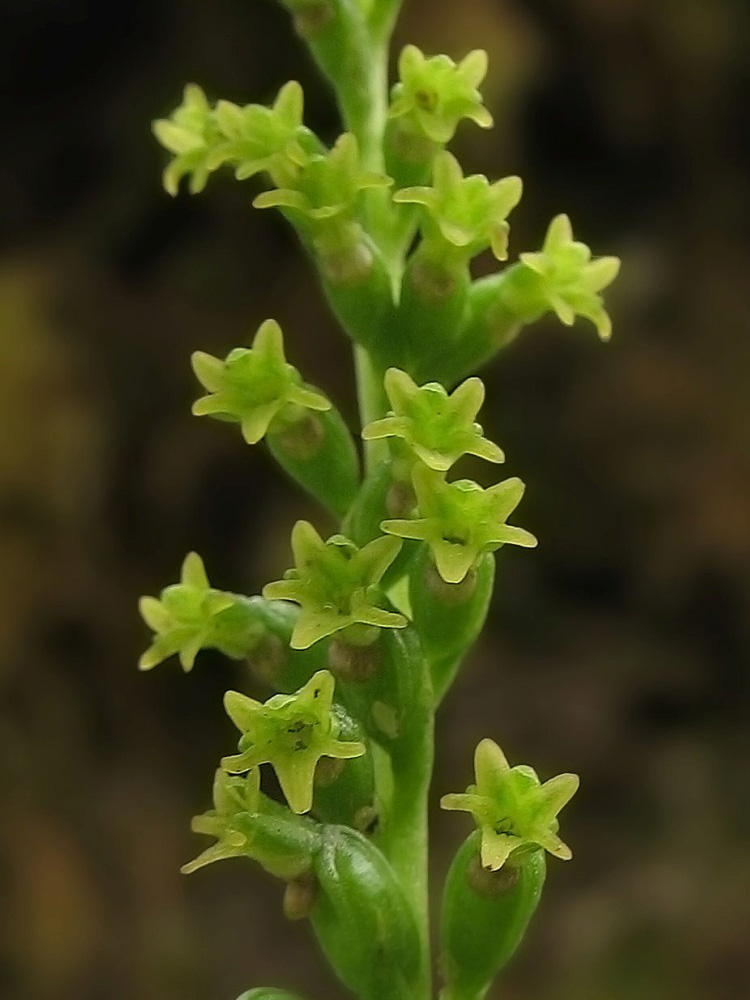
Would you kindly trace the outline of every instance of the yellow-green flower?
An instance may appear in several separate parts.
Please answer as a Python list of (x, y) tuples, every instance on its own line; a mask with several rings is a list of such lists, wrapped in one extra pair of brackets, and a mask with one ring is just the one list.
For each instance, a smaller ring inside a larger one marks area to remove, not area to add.
[(334, 535), (325, 542), (309, 522), (301, 520), (294, 525), (291, 541), (296, 568), (287, 571), (283, 580), (267, 584), (262, 592), (265, 598), (293, 601), (301, 608), (290, 643), (292, 648), (303, 649), (332, 634), (344, 630), (359, 642), (374, 638), (377, 628), (403, 628), (408, 622), (403, 615), (383, 609), (384, 598), (378, 583), (400, 550), (401, 544), (397, 539), (381, 536), (360, 549), (342, 535)]
[(235, 691), (226, 692), (224, 703), (227, 713), (242, 734), (239, 745), (239, 754), (222, 759), (222, 768), (231, 773), (242, 773), (267, 762), (273, 767), (290, 808), (296, 813), (306, 813), (312, 808), (314, 775), (319, 760), (323, 757), (346, 759), (362, 756), (365, 752), (365, 746), (357, 741), (338, 740), (339, 724), (333, 707), (334, 677), (324, 670), (316, 673), (305, 686), (292, 695), (275, 695), (263, 704)]
[(195, 352), (190, 359), (196, 376), (208, 393), (193, 404), (192, 413), (239, 422), (243, 436), (250, 445), (261, 440), (273, 425), (278, 428), (300, 419), (306, 410), (326, 411), (331, 409), (331, 404), (323, 394), (304, 383), (298, 370), (286, 361), (281, 328), (276, 321), (268, 319), (259, 327), (251, 348), (235, 349), (223, 360), (202, 352)]
[(413, 469), (412, 477), (417, 500), (417, 515), (411, 519), (385, 520), (381, 525), (382, 531), (404, 538), (425, 541), (429, 547), (440, 575), (447, 583), (460, 583), (483, 552), (494, 552), (506, 543), (532, 548), (538, 544), (536, 538), (526, 530), (504, 523), (522, 500), (525, 487), (520, 479), (512, 478), (486, 490), (468, 479), (447, 483), (440, 474), (420, 464)]
[(476, 377), (465, 380), (451, 394), (439, 383), (431, 383), (418, 387), (408, 374), (396, 368), (390, 368), (385, 374), (384, 385), (392, 410), (386, 417), (368, 424), (362, 431), (363, 440), (371, 440), (393, 437), (403, 440), (420, 460), (432, 469), (445, 472), (464, 454), (474, 455), (495, 463), (504, 461), (504, 455), (501, 449), (483, 436), (483, 429), (475, 420), (484, 400), (485, 392), (483, 382)]
[(175, 654), (179, 654), (180, 663), (186, 672), (191, 670), (198, 652), (205, 648), (216, 648), (229, 657), (240, 659), (247, 656), (262, 636), (264, 629), (250, 603), (239, 596), (212, 588), (209, 583), (203, 562), (197, 553), (191, 551), (182, 564), (181, 582), (163, 589), (159, 599), (147, 595), (140, 599), (139, 607), (142, 618), (155, 633), (152, 643), (140, 658), (139, 664), (140, 670), (148, 670)]
[(465, 793), (444, 795), (440, 803), (444, 809), (467, 811), (472, 814), (480, 831), (482, 865), (493, 872), (501, 868), (513, 853), (541, 847), (561, 860), (569, 860), (572, 856), (570, 849), (559, 837), (557, 816), (579, 788), (579, 777), (573, 774), (562, 774), (542, 783), (533, 769), (524, 765), (510, 766), (500, 747), (490, 739), (484, 739), (478, 745), (475, 755), (475, 782)]
[(443, 152), (435, 158), (432, 187), (410, 187), (401, 189), (394, 194), (394, 202), (420, 205), (423, 209), (421, 227), (424, 239), (439, 251), (442, 244), (455, 255), (469, 259), (489, 247), (498, 260), (507, 260), (509, 227), (507, 216), (521, 199), (523, 187), (521, 177), (509, 176), (491, 184), (484, 175), (473, 175), (465, 178), (459, 162), (449, 152)]
[(216, 837), (217, 843), (208, 848), (192, 861), (182, 867), (182, 873), (189, 874), (214, 861), (245, 855), (247, 845), (247, 836), (238, 826), (236, 820), (239, 815), (256, 815), (261, 811), (260, 772), (256, 767), (243, 776), (230, 775), (220, 768), (216, 771), (213, 787), (214, 808), (193, 819), (192, 828), (194, 832)]
[(204, 91), (198, 85), (190, 84), (185, 87), (182, 104), (167, 118), (153, 122), (153, 131), (156, 138), (174, 157), (165, 170), (163, 176), (164, 187), (170, 195), (176, 195), (181, 179), (190, 174), (190, 193), (197, 193), (204, 189), (211, 171), (216, 168), (210, 164), (210, 158), (222, 136)]
[(586, 318), (594, 324), (601, 339), (605, 341), (610, 338), (612, 330), (611, 320), (605, 309), (601, 293), (617, 276), (620, 266), (620, 259), (611, 255), (593, 259), (590, 249), (584, 244), (574, 240), (570, 221), (567, 215), (561, 214), (554, 218), (549, 226), (541, 252), (520, 254), (522, 265), (531, 271), (536, 280), (533, 288), (543, 304), (554, 311), (562, 323), (568, 326), (573, 324), (577, 315)]
[(402, 51), (399, 61), (399, 81), (392, 90), (389, 116), (410, 130), (438, 144), (445, 144), (451, 140), (460, 121), (466, 117), (485, 129), (492, 126), (492, 117), (484, 106), (478, 88), (486, 76), (488, 65), (487, 53), (482, 50), (473, 50), (458, 64), (444, 54), (428, 58), (415, 45), (407, 45)]

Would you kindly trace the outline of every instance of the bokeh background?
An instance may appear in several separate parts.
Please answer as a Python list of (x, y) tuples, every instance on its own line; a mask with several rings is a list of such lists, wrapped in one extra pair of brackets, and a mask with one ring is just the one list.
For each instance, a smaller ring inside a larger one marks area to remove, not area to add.
[[(283, 322), (293, 360), (355, 417), (350, 358), (293, 240), (278, 218), (250, 211), (248, 186), (215, 180), (202, 197), (171, 200), (159, 189), (162, 155), (149, 135), (149, 121), (173, 108), (187, 79), (238, 102), (269, 99), (290, 76), (304, 81), (310, 124), (334, 137), (336, 113), (282, 12), (268, 0), (128, 0), (2, 0), (0, 42), (4, 129), (0, 173), (0, 762), (4, 805), (0, 815), (0, 997), (10, 1000), (229, 1000), (251, 985), (276, 982), (320, 1000), (343, 996), (320, 964), (306, 927), (283, 922), (278, 886), (244, 863), (217, 865), (186, 880), (177, 868), (199, 848), (187, 820), (208, 805), (213, 767), (234, 739), (219, 698), (242, 670), (207, 653), (187, 679), (172, 662), (144, 677), (134, 667), (148, 637), (135, 612), (136, 597), (172, 581), (188, 548), (200, 550), (218, 587), (254, 592), (288, 565), (288, 531), (296, 516), (325, 519), (289, 486), (260, 449), (248, 449), (230, 427), (191, 419), (190, 352), (239, 346), (268, 314)], [(499, 125), (491, 134), (465, 127), (456, 145), (468, 169), (525, 177), (525, 199), (513, 218), (512, 250), (536, 248), (552, 213), (568, 210), (582, 239), (626, 262), (610, 301), (616, 337), (604, 348), (586, 326), (569, 331), (547, 321), (526, 332), (489, 372), (485, 426), (529, 485), (521, 522), (542, 539), (538, 551), (503, 554), (491, 620), (440, 718), (436, 793), (465, 785), (476, 740), (487, 734), (546, 776), (564, 769), (582, 773), (583, 789), (564, 819), (576, 862), (552, 865), (544, 905), (498, 996), (513, 1000), (736, 1000), (750, 996), (750, 759), (748, 670), (750, 654), (750, 13), (745, 0), (408, 0), (398, 39), (458, 57), (479, 44), (492, 56), (486, 97)], [(466, 828), (464, 817), (435, 813), (435, 888)]]

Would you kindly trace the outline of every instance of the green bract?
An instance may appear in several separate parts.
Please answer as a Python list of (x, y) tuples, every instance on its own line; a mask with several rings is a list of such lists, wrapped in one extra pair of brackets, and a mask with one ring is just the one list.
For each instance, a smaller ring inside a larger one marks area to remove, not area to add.
[(222, 768), (233, 774), (245, 772), (266, 762), (273, 767), (290, 808), (296, 813), (307, 813), (312, 806), (315, 771), (321, 758), (351, 759), (365, 754), (365, 746), (357, 741), (342, 741), (337, 739), (339, 727), (333, 707), (334, 677), (327, 671), (319, 671), (295, 695), (275, 695), (263, 704), (238, 692), (228, 691), (225, 697), (226, 712), (242, 733), (238, 755), (222, 758)]
[(418, 515), (411, 519), (385, 520), (381, 526), (383, 531), (404, 538), (421, 540), (428, 544), (440, 575), (447, 583), (456, 584), (461, 582), (482, 553), (495, 551), (506, 543), (534, 548), (538, 541), (526, 530), (505, 524), (506, 520), (521, 501), (525, 487), (520, 479), (512, 478), (486, 490), (468, 479), (447, 483), (439, 473), (419, 465), (414, 468), (412, 476), (417, 499)]
[(549, 225), (541, 253), (521, 253), (521, 262), (536, 276), (539, 295), (545, 300), (547, 307), (553, 310), (563, 324), (571, 326), (578, 314), (594, 323), (601, 340), (609, 340), (612, 326), (600, 293), (617, 277), (621, 261), (616, 257), (602, 257), (592, 261), (590, 249), (584, 244), (573, 240), (572, 228), (568, 215), (560, 214)]
[(483, 174), (465, 177), (458, 161), (449, 152), (444, 152), (435, 159), (433, 185), (403, 188), (393, 195), (396, 203), (410, 203), (422, 206), (422, 233), (427, 244), (438, 253), (449, 251), (469, 259), (490, 246), (497, 260), (507, 259), (509, 226), (507, 216), (520, 201), (523, 188), (521, 177), (511, 176), (491, 184)]
[(467, 379), (450, 394), (437, 382), (418, 387), (408, 374), (396, 368), (391, 368), (385, 374), (384, 385), (391, 407), (389, 415), (366, 426), (361, 433), (365, 441), (393, 437), (403, 440), (420, 460), (432, 469), (445, 472), (464, 454), (471, 454), (493, 462), (504, 462), (504, 454), (498, 446), (484, 438), (482, 427), (474, 421), (484, 401), (484, 386), (479, 378)]
[(399, 61), (400, 82), (393, 87), (389, 115), (405, 128), (441, 145), (451, 141), (460, 121), (466, 117), (485, 129), (492, 126), (492, 117), (483, 104), (478, 88), (486, 76), (488, 61), (486, 51), (473, 50), (458, 64), (444, 54), (428, 58), (414, 45), (407, 45), (402, 51)]
[(293, 529), (291, 542), (296, 568), (288, 571), (283, 580), (267, 584), (263, 590), (264, 598), (292, 601), (300, 605), (301, 611), (290, 642), (292, 648), (303, 649), (331, 634), (346, 630), (346, 637), (356, 645), (372, 642), (380, 628), (403, 628), (407, 622), (403, 615), (383, 609), (384, 598), (378, 584), (398, 553), (402, 544), (395, 538), (379, 537), (360, 549), (342, 535), (334, 535), (325, 543), (310, 522), (298, 521)]
[(236, 595), (211, 588), (200, 556), (192, 551), (183, 561), (180, 584), (170, 586), (162, 591), (159, 599), (147, 595), (140, 599), (139, 608), (144, 621), (155, 633), (152, 643), (139, 659), (140, 670), (149, 670), (176, 653), (185, 672), (191, 670), (198, 652), (203, 648), (215, 648), (231, 658), (241, 658), (247, 655), (263, 634), (264, 628), (246, 601)]
[(283, 427), (299, 421), (307, 410), (322, 412), (331, 409), (331, 403), (320, 392), (305, 385), (298, 371), (285, 360), (282, 330), (276, 321), (268, 319), (259, 327), (251, 348), (232, 350), (224, 361), (203, 352), (194, 352), (191, 361), (196, 376), (208, 393), (193, 404), (193, 414), (240, 422), (243, 437), (250, 444), (255, 444), (263, 438), (272, 426)]
[(558, 837), (557, 815), (579, 788), (579, 777), (573, 774), (562, 774), (541, 784), (534, 769), (524, 765), (510, 766), (500, 747), (490, 739), (483, 739), (478, 746), (475, 755), (475, 770), (476, 784), (469, 786), (466, 793), (444, 795), (440, 802), (444, 809), (467, 811), (474, 816), (481, 834), (481, 863), (492, 872), (500, 869), (514, 852), (540, 847), (564, 861), (573, 857), (570, 850)]

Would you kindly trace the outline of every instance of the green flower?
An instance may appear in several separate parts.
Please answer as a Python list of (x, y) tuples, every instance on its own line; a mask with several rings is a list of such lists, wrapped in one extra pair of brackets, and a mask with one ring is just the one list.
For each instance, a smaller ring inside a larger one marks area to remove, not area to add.
[(374, 639), (378, 628), (402, 628), (408, 623), (403, 615), (384, 610), (381, 606), (383, 595), (378, 585), (383, 575), (400, 550), (401, 544), (396, 538), (379, 537), (360, 549), (342, 535), (334, 535), (325, 542), (309, 522), (301, 520), (294, 525), (291, 542), (296, 568), (286, 572), (284, 580), (268, 583), (262, 592), (265, 598), (292, 601), (300, 605), (301, 611), (295, 626), (290, 645), (297, 650), (307, 648), (323, 638), (346, 628), (349, 641), (365, 645)]
[(280, 207), (302, 215), (307, 220), (318, 223), (344, 216), (350, 217), (355, 209), (361, 192), (368, 189), (387, 187), (393, 182), (383, 174), (364, 169), (361, 165), (359, 149), (356, 138), (351, 133), (344, 133), (337, 141), (334, 146), (326, 155), (311, 155), (298, 175), (295, 185), (261, 193), (253, 202), (256, 208)]
[(215, 648), (231, 658), (241, 659), (249, 654), (263, 634), (263, 626), (249, 604), (238, 596), (211, 588), (200, 555), (191, 551), (183, 562), (180, 583), (168, 587), (162, 591), (159, 599), (149, 596), (140, 598), (139, 607), (142, 618), (155, 633), (152, 643), (140, 658), (139, 665), (140, 670), (149, 670), (177, 652), (184, 671), (191, 671), (198, 652), (205, 648)]
[(579, 788), (579, 777), (573, 774), (561, 774), (541, 784), (534, 769), (524, 765), (511, 767), (498, 745), (488, 738), (478, 744), (475, 755), (475, 770), (476, 784), (469, 786), (466, 793), (444, 795), (440, 805), (445, 809), (471, 812), (476, 821), (481, 835), (481, 860), (484, 867), (493, 871), (500, 869), (514, 851), (542, 848), (557, 858), (568, 861), (572, 856), (570, 849), (558, 837), (557, 815)]
[(489, 246), (498, 260), (507, 260), (509, 226), (507, 217), (522, 197), (522, 182), (519, 176), (510, 176), (491, 184), (483, 174), (464, 177), (460, 164), (449, 152), (442, 152), (435, 160), (432, 187), (405, 187), (394, 194), (394, 202), (423, 205), (423, 236), (430, 243), (446, 243), (469, 258), (481, 252)]
[(331, 409), (331, 403), (319, 392), (303, 383), (300, 373), (285, 360), (282, 330), (276, 321), (268, 319), (259, 327), (251, 348), (232, 350), (224, 361), (203, 352), (195, 352), (191, 359), (194, 372), (208, 393), (193, 404), (192, 412), (199, 417), (204, 415), (240, 422), (243, 437), (250, 444), (256, 444), (270, 429), (277, 429), (301, 419), (305, 410), (324, 411)]
[(231, 773), (241, 773), (266, 762), (273, 767), (284, 795), (293, 813), (307, 813), (312, 807), (314, 774), (321, 757), (347, 759), (363, 756), (366, 747), (360, 742), (338, 740), (339, 724), (333, 707), (334, 677), (327, 670), (318, 671), (295, 695), (275, 695), (263, 704), (235, 691), (226, 692), (224, 703), (227, 713), (242, 734), (239, 745), (240, 754), (222, 759), (222, 768)]
[(211, 108), (202, 89), (193, 83), (185, 87), (182, 104), (174, 111), (169, 119), (161, 119), (153, 122), (153, 132), (158, 141), (170, 152), (174, 154), (174, 158), (164, 171), (163, 178), (164, 188), (172, 195), (176, 195), (181, 179), (190, 174), (190, 193), (198, 193), (205, 187), (210, 173), (219, 164), (211, 165), (211, 158), (216, 145), (222, 137)]
[(247, 847), (247, 836), (238, 826), (236, 819), (243, 814), (256, 815), (261, 811), (260, 772), (256, 767), (243, 776), (230, 775), (220, 768), (216, 772), (213, 787), (214, 808), (193, 819), (192, 828), (194, 832), (216, 837), (217, 843), (208, 848), (181, 869), (184, 874), (189, 874), (206, 865), (218, 860), (245, 855)]
[(594, 324), (601, 339), (606, 341), (610, 338), (612, 329), (611, 320), (604, 307), (601, 293), (617, 276), (620, 266), (619, 257), (607, 256), (592, 260), (591, 250), (584, 244), (573, 240), (571, 224), (567, 215), (561, 214), (554, 218), (548, 228), (542, 251), (538, 253), (525, 253), (520, 255), (521, 262), (538, 278), (540, 298), (555, 312), (562, 323), (568, 326), (572, 325), (577, 315), (587, 318)]
[(504, 462), (504, 454), (499, 447), (484, 437), (482, 427), (474, 420), (484, 401), (484, 385), (478, 377), (467, 379), (450, 394), (437, 382), (418, 387), (408, 374), (396, 368), (389, 368), (385, 375), (384, 384), (391, 407), (389, 415), (366, 426), (361, 433), (364, 440), (396, 437), (405, 441), (419, 459), (432, 469), (445, 473), (463, 454), (475, 455), (492, 462)]
[(492, 126), (492, 117), (483, 104), (478, 88), (486, 75), (488, 62), (486, 51), (473, 50), (458, 64), (444, 54), (428, 58), (414, 45), (407, 45), (402, 52), (399, 61), (400, 82), (392, 89), (389, 117), (400, 121), (408, 130), (423, 136), (435, 143), (443, 145), (451, 140), (460, 121), (466, 117), (485, 129)]
[(520, 503), (525, 487), (520, 479), (512, 478), (486, 490), (472, 481), (464, 480), (447, 483), (440, 474), (422, 465), (414, 467), (412, 475), (417, 500), (419, 516), (408, 520), (386, 520), (380, 525), (383, 531), (403, 538), (422, 540), (430, 547), (439, 575), (448, 583), (460, 583), (483, 552), (493, 552), (505, 544), (535, 547), (537, 539), (525, 529), (507, 525), (505, 521)]
[(253, 104), (242, 107), (227, 101), (218, 101), (215, 111), (215, 120), (223, 140), (216, 144), (209, 159), (209, 165), (212, 170), (225, 162), (234, 166), (236, 179), (243, 180), (265, 170), (277, 184), (294, 179), (308, 160), (309, 152), (315, 141), (312, 134), (303, 124), (304, 95), (299, 83), (291, 81), (282, 87), (273, 105), (269, 107)]

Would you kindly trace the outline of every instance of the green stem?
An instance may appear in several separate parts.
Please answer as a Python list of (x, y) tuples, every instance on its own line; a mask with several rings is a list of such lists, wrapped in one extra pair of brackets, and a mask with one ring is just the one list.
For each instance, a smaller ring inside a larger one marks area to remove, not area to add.
[[(355, 367), (360, 417), (362, 427), (385, 414), (387, 407), (387, 402), (383, 387), (383, 374), (374, 363), (368, 351), (360, 345), (355, 345), (354, 350)], [(384, 439), (364, 442), (365, 472), (370, 473), (382, 462), (388, 459), (388, 445)]]

